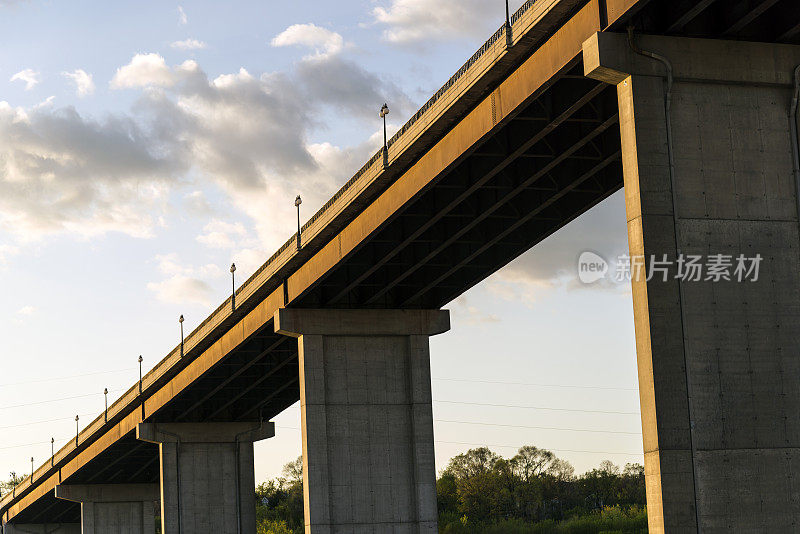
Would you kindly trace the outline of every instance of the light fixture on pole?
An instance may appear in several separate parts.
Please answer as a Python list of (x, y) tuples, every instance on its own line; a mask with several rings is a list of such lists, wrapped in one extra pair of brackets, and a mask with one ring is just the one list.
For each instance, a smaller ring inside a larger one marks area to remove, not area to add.
[(34, 459), (32, 456), (30, 460), (31, 462), (31, 473), (30, 480), (31, 478), (31, 483), (33, 482), (34, 468)]
[(141, 396), (142, 390), (142, 366), (143, 358), (140, 354), (138, 358), (139, 368), (139, 393)]
[(383, 160), (384, 166), (388, 166), (388, 149), (387, 128), (386, 117), (389, 113), (388, 103), (384, 103), (384, 104), (381, 108), (379, 115), (383, 120), (384, 145), (383, 146)]
[(180, 330), (180, 334), (181, 338), (180, 343), (180, 355), (182, 359), (184, 355), (184, 335), (183, 328), (184, 316), (181, 314), (179, 318)]
[(108, 400), (107, 402), (108, 389), (104, 387), (104, 391), (105, 409), (104, 422), (106, 422), (107, 424), (108, 418)]
[(235, 275), (236, 267), (235, 263), (231, 263), (230, 272), (232, 276), (232, 295), (231, 299), (232, 311), (235, 311), (236, 306), (235, 301), (236, 292), (235, 283)]
[(294, 204), (297, 209), (297, 250), (300, 250), (301, 246), (301, 236), (300, 215), (300, 206), (302, 203), (301, 195), (297, 195)]
[(54, 465), (54, 439), (55, 438), (51, 437), (51, 467), (55, 466)]
[(77, 415), (75, 416), (76, 428), (76, 432), (75, 443), (76, 447), (78, 446), (79, 436), (79, 415)]

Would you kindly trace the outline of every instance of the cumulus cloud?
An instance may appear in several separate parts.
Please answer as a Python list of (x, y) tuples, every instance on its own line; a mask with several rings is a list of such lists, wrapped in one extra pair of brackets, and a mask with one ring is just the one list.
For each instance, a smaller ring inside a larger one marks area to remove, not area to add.
[(148, 283), (147, 287), (160, 301), (172, 304), (198, 304), (204, 306), (210, 306), (214, 293), (211, 285), (207, 280), (220, 277), (223, 273), (222, 269), (218, 266), (209, 264), (198, 267), (184, 266), (176, 253), (156, 256), (159, 272), (168, 277), (161, 281)]
[(114, 89), (154, 86), (168, 87), (175, 83), (175, 73), (166, 65), (166, 61), (161, 55), (154, 53), (148, 53), (146, 54), (136, 54), (128, 64), (117, 69), (115, 74), (109, 85)]
[(25, 83), (25, 91), (30, 90), (37, 85), (40, 81), (40, 73), (29, 68), (23, 70), (12, 75), (10, 79), (11, 82), (17, 81), (21, 81)]
[[(372, 12), (375, 22), (386, 27), (383, 34), (385, 40), (399, 44), (413, 44), (426, 41), (468, 37), (473, 38), (488, 37), (487, 32), (491, 32), (502, 24), (504, 16), (502, 3), (488, 2), (484, 0), (391, 0), (389, 4), (375, 7)], [(515, 0), (512, 4), (521, 4)]]
[(357, 146), (339, 147), (329, 143), (310, 143), (308, 139), (325, 108), (335, 114), (347, 114), (349, 120), (367, 117), (372, 125), (374, 110), (362, 103), (389, 101), (400, 115), (413, 109), (408, 98), (393, 84), (338, 55), (299, 61), (288, 71), (255, 75), (244, 69), (210, 79), (194, 60), (171, 66), (157, 53), (140, 53), (118, 69), (110, 84), (114, 89), (131, 88), (141, 93), (130, 113), (91, 120), (70, 107), (56, 109), (51, 104), (22, 109), (0, 102), (0, 231), (13, 238), (8, 244), (14, 246), (60, 232), (87, 238), (117, 231), (139, 238), (150, 237), (167, 224), (165, 216), (176, 208), (191, 217), (221, 217), (208, 199), (211, 192), (215, 205), (231, 207), (246, 217), (248, 235), (209, 226), (197, 240), (211, 247), (228, 247), (234, 256), (247, 249), (247, 258), (263, 260), (294, 231), (294, 196), (303, 193), (303, 218), (311, 215), (381, 144), (377, 133)]
[(62, 72), (62, 75), (69, 79), (75, 86), (77, 95), (81, 97), (93, 94), (95, 89), (95, 85), (93, 81), (93, 76), (81, 69), (77, 69), (71, 72)]
[(191, 50), (203, 49), (207, 47), (206, 43), (193, 38), (189, 38), (184, 40), (172, 42), (170, 45), (172, 48), (186, 51)]
[(487, 288), (495, 295), (508, 300), (521, 300), (528, 303), (534, 302), (541, 292), (556, 287), (563, 287), (573, 290), (610, 290), (624, 293), (629, 291), (629, 284), (615, 283), (613, 267), (604, 280), (589, 284), (582, 284), (578, 277), (578, 259), (582, 252), (591, 251), (602, 257), (612, 266), (620, 255), (628, 253), (627, 232), (624, 193), (620, 191), (567, 225), (556, 234), (546, 239), (488, 279)]
[(165, 200), (168, 180), (184, 170), (184, 163), (176, 160), (130, 118), (111, 116), (102, 121), (94, 121), (82, 117), (71, 107), (54, 110), (47, 107), (36, 107), (30, 110), (10, 107), (7, 102), (0, 102), (0, 229), (22, 241), (34, 239), (43, 234), (65, 232), (89, 237), (116, 230), (139, 238), (152, 235), (153, 220), (147, 210)]
[(343, 37), (339, 33), (317, 26), (311, 22), (306, 24), (296, 24), (291, 26), (271, 40), (271, 45), (275, 47), (281, 47), (299, 45), (314, 49), (316, 53), (308, 58), (323, 58), (335, 55), (342, 51), (345, 45)]
[(244, 225), (240, 222), (232, 223), (218, 219), (214, 219), (206, 225), (203, 230), (203, 234), (196, 237), (197, 241), (211, 248), (225, 249), (229, 249), (234, 247), (238, 238), (246, 235), (247, 231)]

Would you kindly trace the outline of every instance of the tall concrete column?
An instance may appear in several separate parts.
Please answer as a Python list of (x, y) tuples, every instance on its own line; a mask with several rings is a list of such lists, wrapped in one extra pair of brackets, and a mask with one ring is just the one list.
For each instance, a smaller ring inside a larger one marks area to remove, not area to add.
[(437, 516), (430, 369), (429, 336), (445, 332), (450, 328), (448, 311), (394, 310), (322, 310), (280, 309), (275, 316), (275, 332), (298, 338), (299, 354), (305, 512), (305, 531), (310, 534), (367, 533), (437, 533)]
[(161, 534), (188, 534), (206, 532), (218, 534), (256, 534), (255, 507), (255, 487), (253, 442), (274, 436), (274, 423), (140, 423), (137, 428), (137, 439), (159, 444), (161, 497)]
[(58, 485), (55, 489), (56, 498), (81, 503), (81, 534), (155, 534), (155, 522), (156, 510), (155, 503), (159, 498), (159, 488), (157, 484), (100, 484), (96, 485)]
[[(644, 271), (632, 281), (650, 533), (799, 532), (800, 528), (800, 274), (797, 189), (793, 174), (793, 142), (789, 118), (792, 95), (792, 73), (800, 61), (800, 46), (643, 36), (635, 36), (635, 45), (669, 60), (675, 80), (669, 96), (665, 63), (634, 52), (626, 34), (598, 34), (583, 45), (586, 75), (616, 85), (618, 90), (630, 256), (675, 262), (678, 256), (698, 255), (706, 268), (700, 281), (676, 279), (678, 266), (673, 262), (666, 282), (659, 271), (648, 282)], [(740, 253), (746, 258), (762, 257), (757, 282), (750, 276), (739, 282), (734, 270)], [(716, 281), (707, 268), (715, 254), (729, 257), (731, 281)]]
[(81, 525), (77, 523), (56, 523), (38, 524), (22, 523), (20, 524), (9, 522), (2, 525), (2, 534), (81, 534)]

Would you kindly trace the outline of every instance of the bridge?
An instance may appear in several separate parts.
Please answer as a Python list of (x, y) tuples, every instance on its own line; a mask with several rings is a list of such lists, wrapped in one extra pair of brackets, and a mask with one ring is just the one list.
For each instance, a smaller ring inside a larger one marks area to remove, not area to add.
[(3, 533), (152, 533), (158, 510), (162, 534), (255, 533), (253, 442), (275, 435), (270, 419), (297, 401), (301, 401), (306, 533), (437, 532), (428, 338), (450, 328), (444, 305), (624, 186), (631, 256), (677, 259), (683, 255), (761, 255), (759, 281), (747, 283), (633, 277), (632, 285), (650, 532), (795, 532), (800, 524), (800, 266), (797, 115), (800, 55), (800, 14), (796, 0), (539, 0), (526, 2), (357, 174), (244, 284), (151, 371), (0, 501)]

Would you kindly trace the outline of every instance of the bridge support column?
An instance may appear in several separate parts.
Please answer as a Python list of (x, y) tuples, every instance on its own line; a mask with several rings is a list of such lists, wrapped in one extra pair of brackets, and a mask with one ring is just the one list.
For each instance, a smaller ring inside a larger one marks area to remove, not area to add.
[(367, 533), (437, 533), (437, 520), (429, 345), (428, 337), (449, 330), (448, 311), (396, 310), (322, 310), (280, 309), (275, 316), (275, 332), (299, 338), (299, 355), (305, 512), (305, 531), (310, 534)]
[[(635, 45), (671, 61), (675, 83), (668, 98), (666, 68), (661, 61), (634, 52), (626, 34), (598, 34), (583, 45), (586, 75), (616, 85), (618, 90), (630, 256), (651, 264), (652, 259), (673, 261), (666, 280), (660, 272), (633, 274), (633, 293), (650, 533), (796, 532), (800, 527), (800, 287), (797, 184), (793, 175), (793, 137), (789, 128), (793, 70), (800, 62), (800, 46), (644, 36), (636, 36)], [(691, 276), (678, 280), (676, 258), (697, 255), (704, 270), (698, 282)], [(752, 272), (740, 282), (735, 271), (740, 253), (746, 258), (762, 257), (756, 282)], [(708, 266), (726, 262), (729, 280), (716, 280)]]
[(161, 534), (187, 534), (205, 532), (220, 534), (256, 534), (255, 507), (255, 486), (253, 442), (274, 436), (274, 423), (238, 423), (142, 423), (137, 426), (137, 439), (159, 444), (161, 497)]
[(100, 484), (96, 485), (58, 485), (55, 489), (56, 498), (81, 503), (81, 534), (155, 534), (155, 503), (159, 498), (159, 489), (157, 484)]
[(2, 534), (81, 534), (81, 525), (77, 523), (58, 523), (36, 524), (18, 524), (10, 522), (3, 524)]

